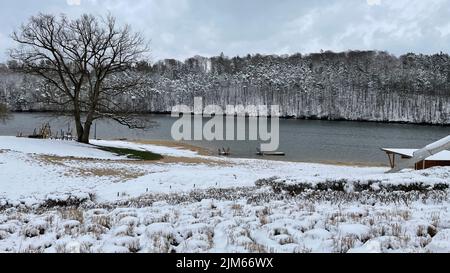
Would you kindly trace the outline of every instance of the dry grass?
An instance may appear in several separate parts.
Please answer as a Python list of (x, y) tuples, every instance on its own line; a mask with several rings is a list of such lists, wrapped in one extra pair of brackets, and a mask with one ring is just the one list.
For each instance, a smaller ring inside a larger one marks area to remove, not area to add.
[(243, 206), (241, 204), (235, 203), (233, 205), (232, 203), (231, 209), (234, 210), (242, 210)]
[(37, 156), (33, 156), (33, 158), (44, 163), (61, 166), (65, 166), (65, 163), (69, 161), (89, 162), (106, 162), (103, 160), (91, 159), (85, 158), (67, 157), (63, 157), (47, 155), (35, 155)]
[[(347, 208), (349, 203), (342, 201), (339, 206), (332, 206), (332, 201), (312, 200), (306, 196), (285, 196), (281, 193), (284, 203), (278, 201), (269, 203), (264, 198), (256, 203), (247, 203), (244, 196), (232, 202), (222, 202), (216, 198), (207, 207), (197, 202), (206, 198), (198, 198), (198, 193), (193, 195), (192, 200), (185, 196), (177, 202), (169, 200), (180, 198), (176, 194), (171, 198), (166, 194), (154, 199), (167, 201), (168, 208), (145, 203), (142, 209), (137, 209), (133, 203), (115, 203), (108, 207), (104, 207), (100, 204), (86, 208), (60, 207), (32, 217), (28, 214), (11, 210), (8, 219), (14, 219), (14, 225), (4, 225), (0, 230), (0, 236), (9, 241), (14, 233), (29, 238), (54, 235), (58, 238), (79, 238), (86, 235), (100, 241), (113, 236), (115, 245), (124, 247), (130, 252), (148, 251), (161, 253), (186, 251), (190, 247), (189, 242), (194, 240), (203, 242), (198, 250), (207, 251), (214, 246), (217, 225), (231, 219), (232, 224), (226, 227), (225, 233), (228, 244), (253, 253), (267, 253), (283, 251), (298, 253), (307, 253), (318, 250), (304, 244), (310, 240), (326, 240), (327, 246), (326, 251), (344, 253), (369, 241), (378, 237), (384, 237), (380, 242), (381, 251), (405, 250), (409, 251), (426, 252), (425, 248), (439, 231), (440, 226), (431, 226), (432, 222), (439, 224), (442, 206), (433, 201), (435, 208), (428, 213), (422, 215), (415, 206), (422, 206), (418, 197), (415, 202), (410, 201), (411, 208), (399, 202), (397, 207), (393, 207), (364, 193), (359, 194), (359, 202), (362, 209), (357, 211)], [(368, 233), (359, 235), (341, 233), (338, 228), (341, 223), (360, 224), (368, 227)], [(14, 251), (31, 252), (39, 252), (49, 247), (45, 243), (31, 247), (27, 244)], [(74, 246), (52, 242), (52, 246), (59, 252), (72, 252)], [(315, 229), (325, 229), (330, 233), (330, 237), (305, 232)], [(93, 246), (80, 244), (79, 252), (87, 252), (98, 251)], [(271, 240), (277, 243), (276, 247), (259, 239), (261, 233)], [(146, 227), (155, 223), (165, 223), (162, 230)], [(223, 216), (218, 217), (210, 216), (211, 212), (224, 210)], [(362, 205), (367, 197), (377, 204)], [(44, 225), (31, 220), (35, 217), (45, 220)], [(317, 220), (317, 213), (310, 213), (310, 207), (321, 214), (321, 218)], [(190, 229), (190, 225), (194, 225), (203, 223), (207, 225)], [(328, 210), (323, 210), (319, 204), (327, 204)], [(289, 224), (291, 220), (298, 220), (299, 225)], [(254, 196), (254, 191), (249, 190), (246, 196)], [(326, 197), (332, 193), (328, 192), (318, 192)], [(77, 220), (78, 224), (61, 220)], [(183, 230), (183, 235), (179, 236), (178, 230)], [(228, 193), (224, 192), (225, 197), (230, 197)], [(181, 205), (173, 207), (171, 203)], [(420, 218), (425, 221), (415, 221)], [(260, 232), (253, 233), (254, 229)], [(208, 193), (209, 198), (214, 197)]]
[[(70, 167), (64, 175), (70, 176), (77, 175), (75, 176), (92, 177), (114, 177), (121, 181), (125, 181), (135, 179), (141, 177), (147, 173), (143, 171), (131, 170), (128, 168), (119, 168), (114, 166), (110, 167), (106, 167), (103, 165), (97, 168), (93, 167), (88, 168), (86, 167)], [(62, 157), (43, 155), (37, 157), (42, 162), (63, 167), (67, 167), (66, 163), (76, 161), (81, 162), (100, 163), (104, 163), (109, 161), (100, 160), (66, 157)], [(133, 161), (122, 161), (131, 163), (135, 161)]]
[(244, 248), (250, 252), (251, 253), (267, 253), (269, 252), (266, 246), (253, 242), (251, 243), (247, 243), (249, 244), (244, 245)]
[[(77, 175), (75, 176), (92, 177), (114, 177), (121, 181), (125, 181), (135, 179), (141, 177), (147, 173), (143, 171), (131, 170), (128, 168), (118, 168), (117, 166), (113, 166), (109, 167), (103, 164), (111, 161), (88, 159), (75, 158), (67, 157), (62, 157), (43, 155), (41, 155), (36, 158), (45, 163), (59, 166), (64, 167), (68, 167), (65, 163), (72, 162), (77, 162), (102, 163), (102, 166), (98, 167), (70, 167), (64, 175), (70, 176)], [(135, 161), (124, 161), (123, 162), (132, 163)], [(113, 163), (119, 163), (114, 161)]]
[[(160, 164), (202, 164), (216, 166), (218, 165), (223, 166), (230, 166), (233, 164), (222, 160), (202, 158), (175, 157), (165, 156), (163, 159), (150, 161), (142, 160), (105, 160), (84, 158), (66, 157), (62, 157), (46, 155), (38, 155), (33, 158), (45, 163), (64, 167), (66, 162), (74, 162), (74, 161), (82, 163), (104, 163), (115, 163), (124, 164), (132, 166), (136, 166)], [(78, 168), (71, 172), (81, 173), (81, 175), (90, 176), (116, 176), (122, 179), (135, 179), (146, 174), (143, 172), (130, 171), (129, 169), (113, 167), (110, 168), (102, 166), (101, 168), (91, 168), (93, 169)]]
[(135, 179), (145, 175), (146, 173), (144, 172), (132, 171), (128, 169), (122, 168), (106, 168), (102, 167), (104, 168), (77, 168), (77, 170), (70, 171), (75, 173), (79, 176), (90, 177), (88, 176), (99, 177), (114, 177), (122, 181), (125, 181)]
[(70, 208), (66, 209), (60, 209), (59, 211), (61, 215), (62, 219), (71, 220), (75, 220), (81, 223), (84, 223), (84, 214), (82, 210), (73, 208)]
[(105, 228), (110, 229), (113, 225), (113, 219), (108, 215), (96, 215), (92, 216), (92, 222), (95, 224), (97, 224)]
[(336, 253), (346, 253), (351, 249), (352, 249), (357, 241), (357, 239), (355, 236), (349, 235), (351, 236), (342, 236), (334, 237), (333, 240), (334, 249)]

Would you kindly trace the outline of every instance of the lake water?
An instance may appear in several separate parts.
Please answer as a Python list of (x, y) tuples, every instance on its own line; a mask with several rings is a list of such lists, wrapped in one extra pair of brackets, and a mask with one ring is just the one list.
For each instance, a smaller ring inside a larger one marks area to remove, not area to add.
[[(286, 157), (269, 159), (310, 162), (349, 163), (357, 163), (371, 165), (387, 164), (387, 157), (379, 148), (420, 148), (450, 134), (450, 127), (376, 123), (363, 122), (325, 121), (301, 120), (280, 120), (280, 151), (286, 152)], [(155, 140), (171, 140), (171, 128), (176, 119), (165, 115), (147, 115), (142, 117), (155, 123), (152, 127), (146, 130), (131, 130), (112, 121), (97, 121), (97, 138), (108, 139), (117, 139), (121, 138)], [(15, 113), (5, 124), (0, 123), (0, 135), (15, 135), (19, 132), (26, 134), (32, 134), (33, 130), (46, 122), (50, 123), (53, 130), (66, 130), (73, 125), (69, 118), (56, 118), (50, 114), (40, 113)], [(194, 141), (189, 143), (216, 152), (218, 148), (229, 147), (234, 157), (259, 158), (256, 154), (256, 149), (260, 143), (251, 141)], [(94, 128), (91, 136), (94, 137)]]

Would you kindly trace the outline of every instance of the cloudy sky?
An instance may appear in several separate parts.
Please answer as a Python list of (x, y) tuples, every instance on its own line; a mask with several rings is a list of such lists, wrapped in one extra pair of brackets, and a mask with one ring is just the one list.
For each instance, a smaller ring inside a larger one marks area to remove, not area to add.
[(446, 0), (303, 0), (131, 0), (6, 0), (1, 2), (0, 13), (0, 62), (7, 58), (6, 49), (13, 45), (9, 37), (12, 31), (30, 16), (39, 12), (62, 13), (74, 16), (84, 13), (103, 15), (109, 12), (118, 17), (121, 22), (131, 24), (136, 31), (142, 31), (151, 41), (153, 60), (168, 58), (184, 59), (196, 55), (212, 56), (224, 52), (227, 56), (244, 55), (249, 53), (280, 54), (300, 52), (309, 53), (324, 50), (342, 51), (350, 49), (370, 49), (385, 50), (398, 55), (410, 52), (425, 53), (450, 52), (450, 1)]

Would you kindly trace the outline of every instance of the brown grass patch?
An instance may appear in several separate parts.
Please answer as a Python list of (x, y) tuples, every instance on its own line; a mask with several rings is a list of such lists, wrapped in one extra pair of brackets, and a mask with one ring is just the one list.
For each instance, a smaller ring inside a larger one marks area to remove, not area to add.
[(66, 209), (60, 209), (59, 211), (61, 215), (62, 218), (68, 220), (75, 220), (81, 223), (85, 222), (84, 221), (84, 215), (83, 211), (77, 208), (68, 208)]
[[(61, 166), (65, 166), (64, 163), (64, 161), (72, 160), (75, 158), (65, 157), (61, 157), (46, 155), (39, 155), (35, 157), (38, 160), (45, 163)], [(77, 158), (76, 160), (78, 160)]]
[[(161, 160), (154, 161), (136, 160), (105, 160), (82, 158), (66, 157), (62, 157), (46, 155), (36, 155), (35, 159), (45, 164), (50, 164), (66, 168), (65, 176), (71, 176), (96, 177), (112, 177), (118, 181), (126, 181), (135, 179), (143, 176), (149, 174), (149, 173), (143, 170), (135, 170), (125, 167), (128, 166), (140, 166), (154, 164), (203, 164), (213, 166), (218, 166), (216, 165), (225, 166), (230, 165), (231, 163), (224, 161), (206, 158), (196, 158), (174, 157), (165, 157)], [(94, 163), (94, 164), (93, 168), (91, 164), (89, 167), (73, 167), (73, 162), (88, 163)], [(102, 164), (96, 168), (95, 163), (100, 163)], [(108, 163), (115, 164), (109, 168)], [(66, 164), (71, 162), (70, 167)], [(124, 166), (119, 166), (123, 164)]]
[(147, 172), (141, 171), (131, 170), (124, 168), (102, 166), (97, 168), (95, 167), (88, 168), (78, 167), (70, 168), (65, 164), (68, 161), (90, 162), (92, 163), (99, 162), (103, 163), (107, 162), (116, 163), (134, 163), (139, 161), (126, 160), (120, 161), (99, 160), (95, 159), (88, 159), (68, 157), (62, 157), (43, 155), (38, 156), (38, 158), (42, 162), (69, 168), (68, 169), (66, 175), (72, 175), (83, 176), (90, 177), (88, 176), (101, 177), (115, 177), (121, 180), (129, 180), (138, 178), (145, 175)]
[(121, 180), (125, 181), (135, 179), (145, 175), (146, 174), (145, 172), (133, 171), (128, 170), (123, 168), (77, 168), (69, 172), (78, 174), (79, 175), (87, 177), (91, 176), (98, 177), (115, 177)]
[(38, 155), (37, 158), (39, 160), (47, 163), (61, 166), (65, 166), (64, 162), (68, 161), (91, 162), (113, 163), (128, 164), (136, 165), (159, 164), (163, 163), (166, 164), (180, 163), (189, 164), (196, 164), (219, 165), (231, 165), (232, 163), (223, 160), (212, 158), (202, 158), (196, 157), (192, 158), (186, 157), (176, 157), (164, 156), (164, 158), (160, 160), (149, 161), (143, 160), (108, 160), (94, 159), (84, 158), (66, 157), (62, 157), (46, 155)]

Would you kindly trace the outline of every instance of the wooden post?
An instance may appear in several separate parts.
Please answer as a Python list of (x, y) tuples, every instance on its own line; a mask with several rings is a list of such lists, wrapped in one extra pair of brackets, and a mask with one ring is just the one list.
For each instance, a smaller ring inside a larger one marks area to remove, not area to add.
[[(391, 153), (392, 152), (387, 152), (387, 155), (389, 159), (390, 167), (393, 168), (395, 167), (395, 154)], [(391, 157), (392, 154), (392, 159)]]

